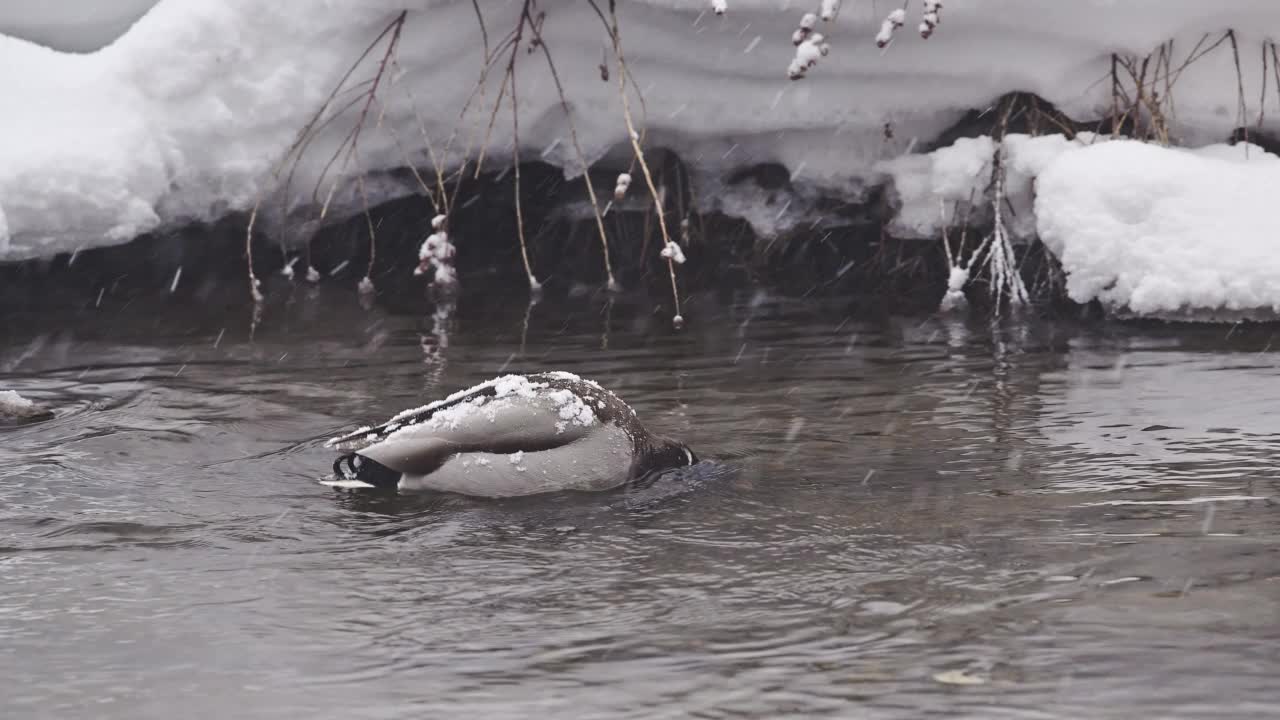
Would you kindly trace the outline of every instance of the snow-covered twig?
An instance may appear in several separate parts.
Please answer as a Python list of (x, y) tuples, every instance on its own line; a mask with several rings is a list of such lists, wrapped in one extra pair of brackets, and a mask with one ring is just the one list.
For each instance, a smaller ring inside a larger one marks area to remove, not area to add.
[(942, 242), (949, 269), (947, 289), (940, 304), (940, 312), (949, 312), (963, 308), (967, 303), (963, 290), (968, 281), (968, 267), (959, 263), (951, 251), (945, 202), (940, 198), (939, 203), (942, 220)]
[(511, 95), (513, 134), (513, 151), (512, 164), (514, 176), (514, 205), (516, 218), (517, 232), (523, 262), (529, 283), (531, 292), (537, 293), (541, 288), (541, 284), (534, 275), (529, 258), (527, 244), (524, 232), (524, 226), (520, 182), (519, 127), (519, 116), (516, 91), (516, 79), (514, 69), (514, 49), (513, 51), (513, 63), (510, 77), (511, 81)]
[(822, 33), (811, 32), (806, 34), (797, 46), (796, 52), (788, 68), (788, 77), (793, 80), (798, 80), (804, 77), (811, 68), (815, 66), (820, 58), (827, 55), (830, 51), (830, 47)]
[(942, 4), (941, 0), (923, 0), (924, 4), (924, 11), (921, 22), (918, 29), (922, 38), (927, 39), (932, 36), (940, 23), (940, 12), (942, 8)]
[(987, 251), (986, 264), (989, 272), (991, 292), (995, 301), (995, 313), (1000, 312), (1002, 298), (1007, 297), (1009, 304), (1014, 307), (1022, 306), (1028, 302), (1028, 294), (1019, 270), (1005, 221), (1004, 212), (1006, 204), (1006, 171), (1003, 153), (1003, 142), (1008, 129), (1008, 121), (1015, 103), (1009, 101), (1002, 115), (992, 160), (991, 202), (993, 209), (993, 224), (991, 232), (974, 254), (966, 267), (966, 271)]
[(250, 214), (246, 230), (245, 246), (247, 273), (251, 296), (256, 306), (261, 304), (264, 298), (261, 292), (261, 284), (257, 277), (253, 268), (252, 242), (253, 228), (259, 211), (261, 199), (259, 199), (255, 204)]
[(1016, 258), (1007, 230), (1004, 219), (1005, 191), (1005, 171), (1000, 156), (1004, 150), (999, 144), (996, 150), (996, 182), (993, 199), (994, 221), (990, 242), (988, 265), (991, 278), (991, 290), (995, 298), (997, 313), (1002, 295), (1007, 295), (1010, 305), (1017, 307), (1025, 304), (1028, 300), (1027, 290), (1017, 267)]
[(617, 178), (614, 193), (615, 202), (623, 200), (632, 181), (631, 174), (623, 172), (619, 174)]
[(906, 11), (900, 7), (891, 12), (886, 17), (882, 23), (880, 29), (875, 38), (877, 47), (884, 48), (888, 46), (892, 40), (896, 31), (905, 25), (906, 17)]
[(360, 281), (357, 288), (361, 294), (371, 294), (375, 289), (371, 278), (376, 257), (376, 232), (369, 205), (369, 201), (364, 182), (364, 173), (360, 171), (357, 177), (357, 188), (362, 200), (363, 213), (365, 218), (369, 235), (369, 257), (364, 277)]
[(793, 33), (792, 38), (793, 45), (799, 46), (812, 34), (815, 26), (818, 21), (817, 15), (810, 13), (805, 13), (802, 17), (796, 29)]
[(686, 259), (680, 245), (674, 241), (669, 241), (660, 252), (660, 256), (666, 259), (670, 260), (676, 264), (684, 264)]
[[(521, 193), (519, 117), (516, 75), (516, 62), (526, 26), (531, 21), (530, 8), (531, 0), (524, 0), (521, 13), (510, 46), (510, 53), (503, 81), (490, 123), (490, 127), (509, 87), (512, 122), (512, 167), (514, 179), (514, 208), (516, 219), (517, 235), (521, 251), (521, 256), (531, 292), (537, 294), (541, 289), (541, 284), (534, 275), (529, 258), (524, 228)], [(477, 159), (476, 177), (478, 177), (482, 160)]]
[(436, 215), (432, 221), (433, 233), (426, 238), (419, 251), (420, 263), (414, 272), (415, 276), (423, 274), (428, 270), (434, 270), (433, 283), (442, 289), (451, 290), (457, 286), (457, 275), (453, 262), (457, 250), (450, 240), (445, 224), (447, 219), (442, 215)]
[[(637, 139), (642, 148), (646, 143), (648, 119), (647, 101), (639, 83), (631, 72), (629, 67), (624, 61), (619, 61), (618, 71), (626, 76), (627, 83), (632, 89), (633, 95), (639, 106), (639, 135)], [(589, 6), (596, 14), (610, 40), (610, 44), (604, 48), (606, 55), (613, 45), (613, 39), (619, 31), (616, 22), (611, 22), (596, 0), (587, 0)], [(626, 173), (633, 174), (637, 164), (637, 159), (633, 153)]]

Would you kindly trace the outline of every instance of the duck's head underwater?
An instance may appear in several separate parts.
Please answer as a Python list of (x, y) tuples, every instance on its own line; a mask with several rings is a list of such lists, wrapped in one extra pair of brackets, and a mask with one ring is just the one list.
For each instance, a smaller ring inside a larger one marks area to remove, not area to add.
[(321, 481), (335, 487), (438, 491), (493, 498), (523, 496), (562, 491), (604, 491), (665, 471), (697, 464), (698, 458), (684, 442), (647, 432), (630, 406), (598, 384), (563, 371), (524, 375), (507, 375), (458, 392), (425, 406), (400, 413), (379, 426), (363, 428), (331, 440), (328, 445), (347, 452), (334, 462), (334, 478)]

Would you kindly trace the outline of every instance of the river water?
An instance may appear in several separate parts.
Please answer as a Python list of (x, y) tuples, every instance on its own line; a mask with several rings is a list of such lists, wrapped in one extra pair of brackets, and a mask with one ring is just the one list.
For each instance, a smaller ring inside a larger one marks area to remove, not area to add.
[[(693, 300), (686, 331), (673, 334), (648, 300), (470, 301), (434, 314), (362, 309), (346, 291), (324, 288), (274, 303), (254, 328), (245, 311), (160, 301), (9, 316), (0, 328), (0, 380), (57, 411), (55, 420), (0, 429), (0, 710), (12, 718), (646, 718), (1251, 718), (1280, 716), (1280, 390), (1280, 331), (1266, 326), (1193, 328), (915, 317), (858, 317), (839, 301), (799, 302), (752, 292)], [(708, 462), (643, 492), (497, 502), (339, 492), (317, 484), (334, 459), (323, 438), (506, 371), (565, 369), (596, 379), (632, 403), (648, 426), (684, 437)]]

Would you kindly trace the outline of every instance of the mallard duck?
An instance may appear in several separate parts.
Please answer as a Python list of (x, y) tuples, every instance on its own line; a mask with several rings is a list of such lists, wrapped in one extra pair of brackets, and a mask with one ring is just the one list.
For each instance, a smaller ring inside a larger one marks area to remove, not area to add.
[(630, 406), (597, 383), (564, 371), (525, 375), (506, 375), (458, 392), (431, 404), (399, 413), (381, 425), (362, 428), (329, 441), (327, 445), (347, 452), (334, 462), (334, 478), (321, 481), (335, 487), (438, 491), (493, 498), (522, 496), (561, 491), (603, 491), (664, 470), (693, 465), (699, 460), (685, 443), (649, 433)]

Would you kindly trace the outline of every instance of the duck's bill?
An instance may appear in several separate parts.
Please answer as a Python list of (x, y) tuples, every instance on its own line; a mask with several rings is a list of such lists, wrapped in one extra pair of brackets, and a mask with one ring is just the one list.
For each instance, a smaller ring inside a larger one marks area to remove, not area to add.
[(343, 489), (355, 489), (374, 488), (374, 485), (357, 479), (349, 478), (321, 478), (318, 483), (326, 486)]

